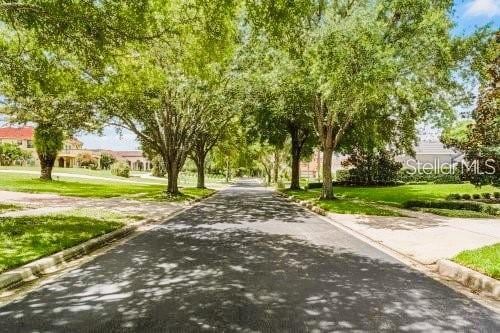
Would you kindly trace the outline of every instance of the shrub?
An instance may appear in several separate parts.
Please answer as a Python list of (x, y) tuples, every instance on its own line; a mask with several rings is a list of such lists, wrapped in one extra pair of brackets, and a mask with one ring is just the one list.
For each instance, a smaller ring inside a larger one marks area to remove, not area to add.
[(336, 171), (335, 176), (335, 180), (338, 182), (344, 182), (348, 181), (349, 177), (349, 170), (345, 169), (340, 169)]
[(115, 162), (111, 167), (111, 174), (117, 176), (124, 177), (128, 178), (130, 175), (130, 168), (126, 163), (122, 162)]
[(77, 162), (80, 167), (89, 168), (95, 171), (98, 167), (98, 163), (97, 158), (95, 158), (92, 154), (88, 153), (82, 153), (77, 156)]
[(336, 177), (337, 182), (342, 182), (351, 185), (394, 185), (397, 180), (399, 171), (402, 167), (402, 163), (395, 161), (393, 152), (385, 150), (377, 150), (367, 151), (363, 149), (355, 149), (348, 159), (342, 162), (343, 167), (353, 167), (347, 170), (338, 170)]
[(110, 153), (104, 152), (102, 153), (101, 153), (99, 162), (100, 164), (100, 168), (104, 170), (109, 170), (112, 165), (116, 162), (116, 158), (112, 155)]
[(494, 192), (493, 194), (494, 198), (499, 199), (500, 199), (500, 192)]
[(463, 200), (471, 200), (471, 195), (469, 194), (464, 194), (461, 196)]
[(500, 213), (500, 209), (494, 207), (485, 203), (468, 201), (442, 201), (420, 200), (409, 200), (402, 205), (406, 208), (436, 208), (440, 209), (463, 210), (467, 210), (479, 212), (483, 212), (492, 215), (497, 215)]
[(426, 182), (430, 182), (438, 184), (451, 184), (462, 183), (462, 174), (460, 168), (455, 168), (453, 171), (444, 169), (442, 170), (427, 170), (424, 172), (415, 172), (415, 170), (405, 168), (400, 170), (398, 174), (398, 180), (402, 181), (406, 183)]
[(9, 143), (0, 143), (0, 166), (10, 166), (16, 162), (21, 162), (27, 160), (31, 157), (31, 153), (23, 150), (17, 145)]
[(473, 199), (476, 200), (480, 199), (481, 197), (481, 195), (477, 193), (474, 193), (472, 196)]
[(315, 189), (322, 188), (323, 184), (322, 182), (311, 182), (313, 183), (308, 183), (306, 187), (306, 189)]
[(158, 155), (159, 156), (155, 156), (152, 160), (152, 168), (151, 172), (152, 176), (157, 177), (164, 177), (166, 173), (166, 170), (163, 161), (162, 157)]
[(461, 195), (457, 193), (453, 193), (455, 194), (451, 194), (447, 196), (447, 200), (459, 200), (461, 199)]
[(491, 197), (491, 193), (483, 193), (481, 194), (484, 199), (490, 199)]

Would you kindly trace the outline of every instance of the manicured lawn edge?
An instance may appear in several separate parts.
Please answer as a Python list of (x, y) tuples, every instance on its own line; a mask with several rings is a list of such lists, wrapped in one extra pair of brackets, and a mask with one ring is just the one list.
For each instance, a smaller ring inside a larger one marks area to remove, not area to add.
[(327, 211), (315, 205), (308, 201), (302, 200), (298, 198), (293, 195), (289, 195), (285, 192), (279, 191), (274, 192), (281, 197), (300, 204), (302, 206), (312, 211), (313, 212), (323, 216), (327, 216)]
[(390, 207), (383, 207), (375, 203), (364, 203), (365, 205), (377, 208), (387, 211), (391, 212), (391, 215), (383, 214), (365, 214), (361, 212), (346, 213), (327, 210), (316, 204), (310, 200), (303, 200), (298, 196), (293, 194), (289, 194), (286, 190), (277, 190), (276, 192), (282, 197), (286, 198), (294, 202), (298, 203), (302, 206), (312, 211), (321, 215), (325, 216), (329, 213), (338, 214), (346, 214), (366, 216), (371, 216), (394, 217), (406, 217), (407, 215), (402, 214), (398, 209)]
[[(0, 273), (0, 291), (19, 287), (24, 283), (38, 278), (46, 274), (50, 274), (60, 265), (88, 254), (113, 242), (123, 238), (133, 233), (140, 227), (147, 224), (156, 223), (161, 223), (192, 207), (192, 205), (184, 207), (180, 206), (161, 219), (146, 219), (123, 227), (117, 230), (112, 231), (104, 235), (91, 239), (73, 247), (63, 250), (59, 252), (37, 260), (17, 268)], [(214, 191), (201, 198), (197, 198), (189, 201), (194, 204), (214, 195), (218, 191)]]
[(442, 259), (437, 261), (438, 273), (443, 276), (450, 278), (473, 290), (485, 291), (500, 299), (500, 281), (464, 266), (447, 259)]
[(87, 254), (95, 250), (104, 246), (112, 241), (125, 237), (135, 231), (138, 227), (146, 222), (146, 221), (137, 224), (126, 226), (122, 228), (84, 242), (80, 244), (52, 255), (34, 261), (21, 267), (10, 270), (0, 274), (0, 290), (18, 286), (24, 282), (32, 280), (42, 275), (50, 273), (58, 266), (64, 263)]

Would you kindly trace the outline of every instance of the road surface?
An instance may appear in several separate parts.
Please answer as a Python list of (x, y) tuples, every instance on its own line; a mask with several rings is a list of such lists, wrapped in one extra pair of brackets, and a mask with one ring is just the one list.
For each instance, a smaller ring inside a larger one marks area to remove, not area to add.
[(418, 272), (295, 205), (289, 203), (251, 182), (244, 182), (225, 190), (167, 222), (132, 239), (20, 299), (0, 308), (0, 332), (194, 332), (198, 331), (287, 332), (359, 331), (465, 331), (500, 332), (499, 315)]

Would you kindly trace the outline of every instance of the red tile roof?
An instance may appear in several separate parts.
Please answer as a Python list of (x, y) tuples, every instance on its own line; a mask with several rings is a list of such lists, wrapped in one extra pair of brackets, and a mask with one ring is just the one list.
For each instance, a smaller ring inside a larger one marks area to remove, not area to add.
[(123, 158), (128, 157), (144, 157), (144, 155), (142, 151), (140, 150), (135, 150), (133, 151), (115, 151), (111, 152), (118, 156)]
[(0, 139), (6, 139), (27, 140), (32, 140), (33, 138), (34, 131), (33, 127), (25, 126), (27, 127), (0, 127)]

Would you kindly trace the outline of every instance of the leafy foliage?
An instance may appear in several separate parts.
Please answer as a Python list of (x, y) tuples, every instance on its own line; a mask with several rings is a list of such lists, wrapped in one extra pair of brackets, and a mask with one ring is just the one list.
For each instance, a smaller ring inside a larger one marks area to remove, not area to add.
[(441, 140), (448, 146), (452, 146), (457, 148), (465, 153), (465, 158), (471, 167), (467, 171), (467, 178), (473, 183), (479, 186), (489, 184), (500, 185), (500, 88), (500, 61), (499, 50), (500, 32), (498, 32), (491, 40), (480, 70), (482, 85), (480, 89), (480, 95), (476, 108), (473, 113), (474, 122), (462, 123), (444, 131)]
[(166, 173), (165, 167), (161, 156), (155, 156), (152, 160), (152, 167), (151, 174), (155, 177), (164, 177)]
[(394, 185), (397, 180), (399, 171), (402, 167), (402, 163), (395, 161), (395, 154), (387, 150), (373, 151), (365, 151), (357, 149), (351, 154), (348, 159), (343, 162), (343, 166), (349, 168), (346, 179), (342, 180), (350, 184), (363, 185)]
[(128, 178), (130, 175), (130, 168), (126, 163), (122, 162), (116, 162), (112, 164), (111, 169), (111, 174), (116, 176)]
[(91, 153), (82, 153), (77, 156), (77, 162), (79, 166), (92, 169), (92, 170), (96, 170), (98, 167), (98, 159), (94, 157), (93, 157)]
[(31, 153), (22, 150), (18, 145), (10, 143), (0, 143), (0, 166), (10, 166), (16, 162), (22, 162), (27, 160), (31, 157)]
[(500, 210), (490, 205), (478, 202), (462, 201), (440, 201), (418, 200), (410, 200), (404, 203), (404, 208), (436, 208), (440, 209), (463, 210), (467, 210), (471, 211), (482, 212), (492, 215), (496, 215), (500, 214)]
[(112, 154), (104, 152), (102, 153), (101, 154), (99, 160), (100, 168), (104, 170), (109, 170), (112, 164), (116, 162), (116, 159)]

